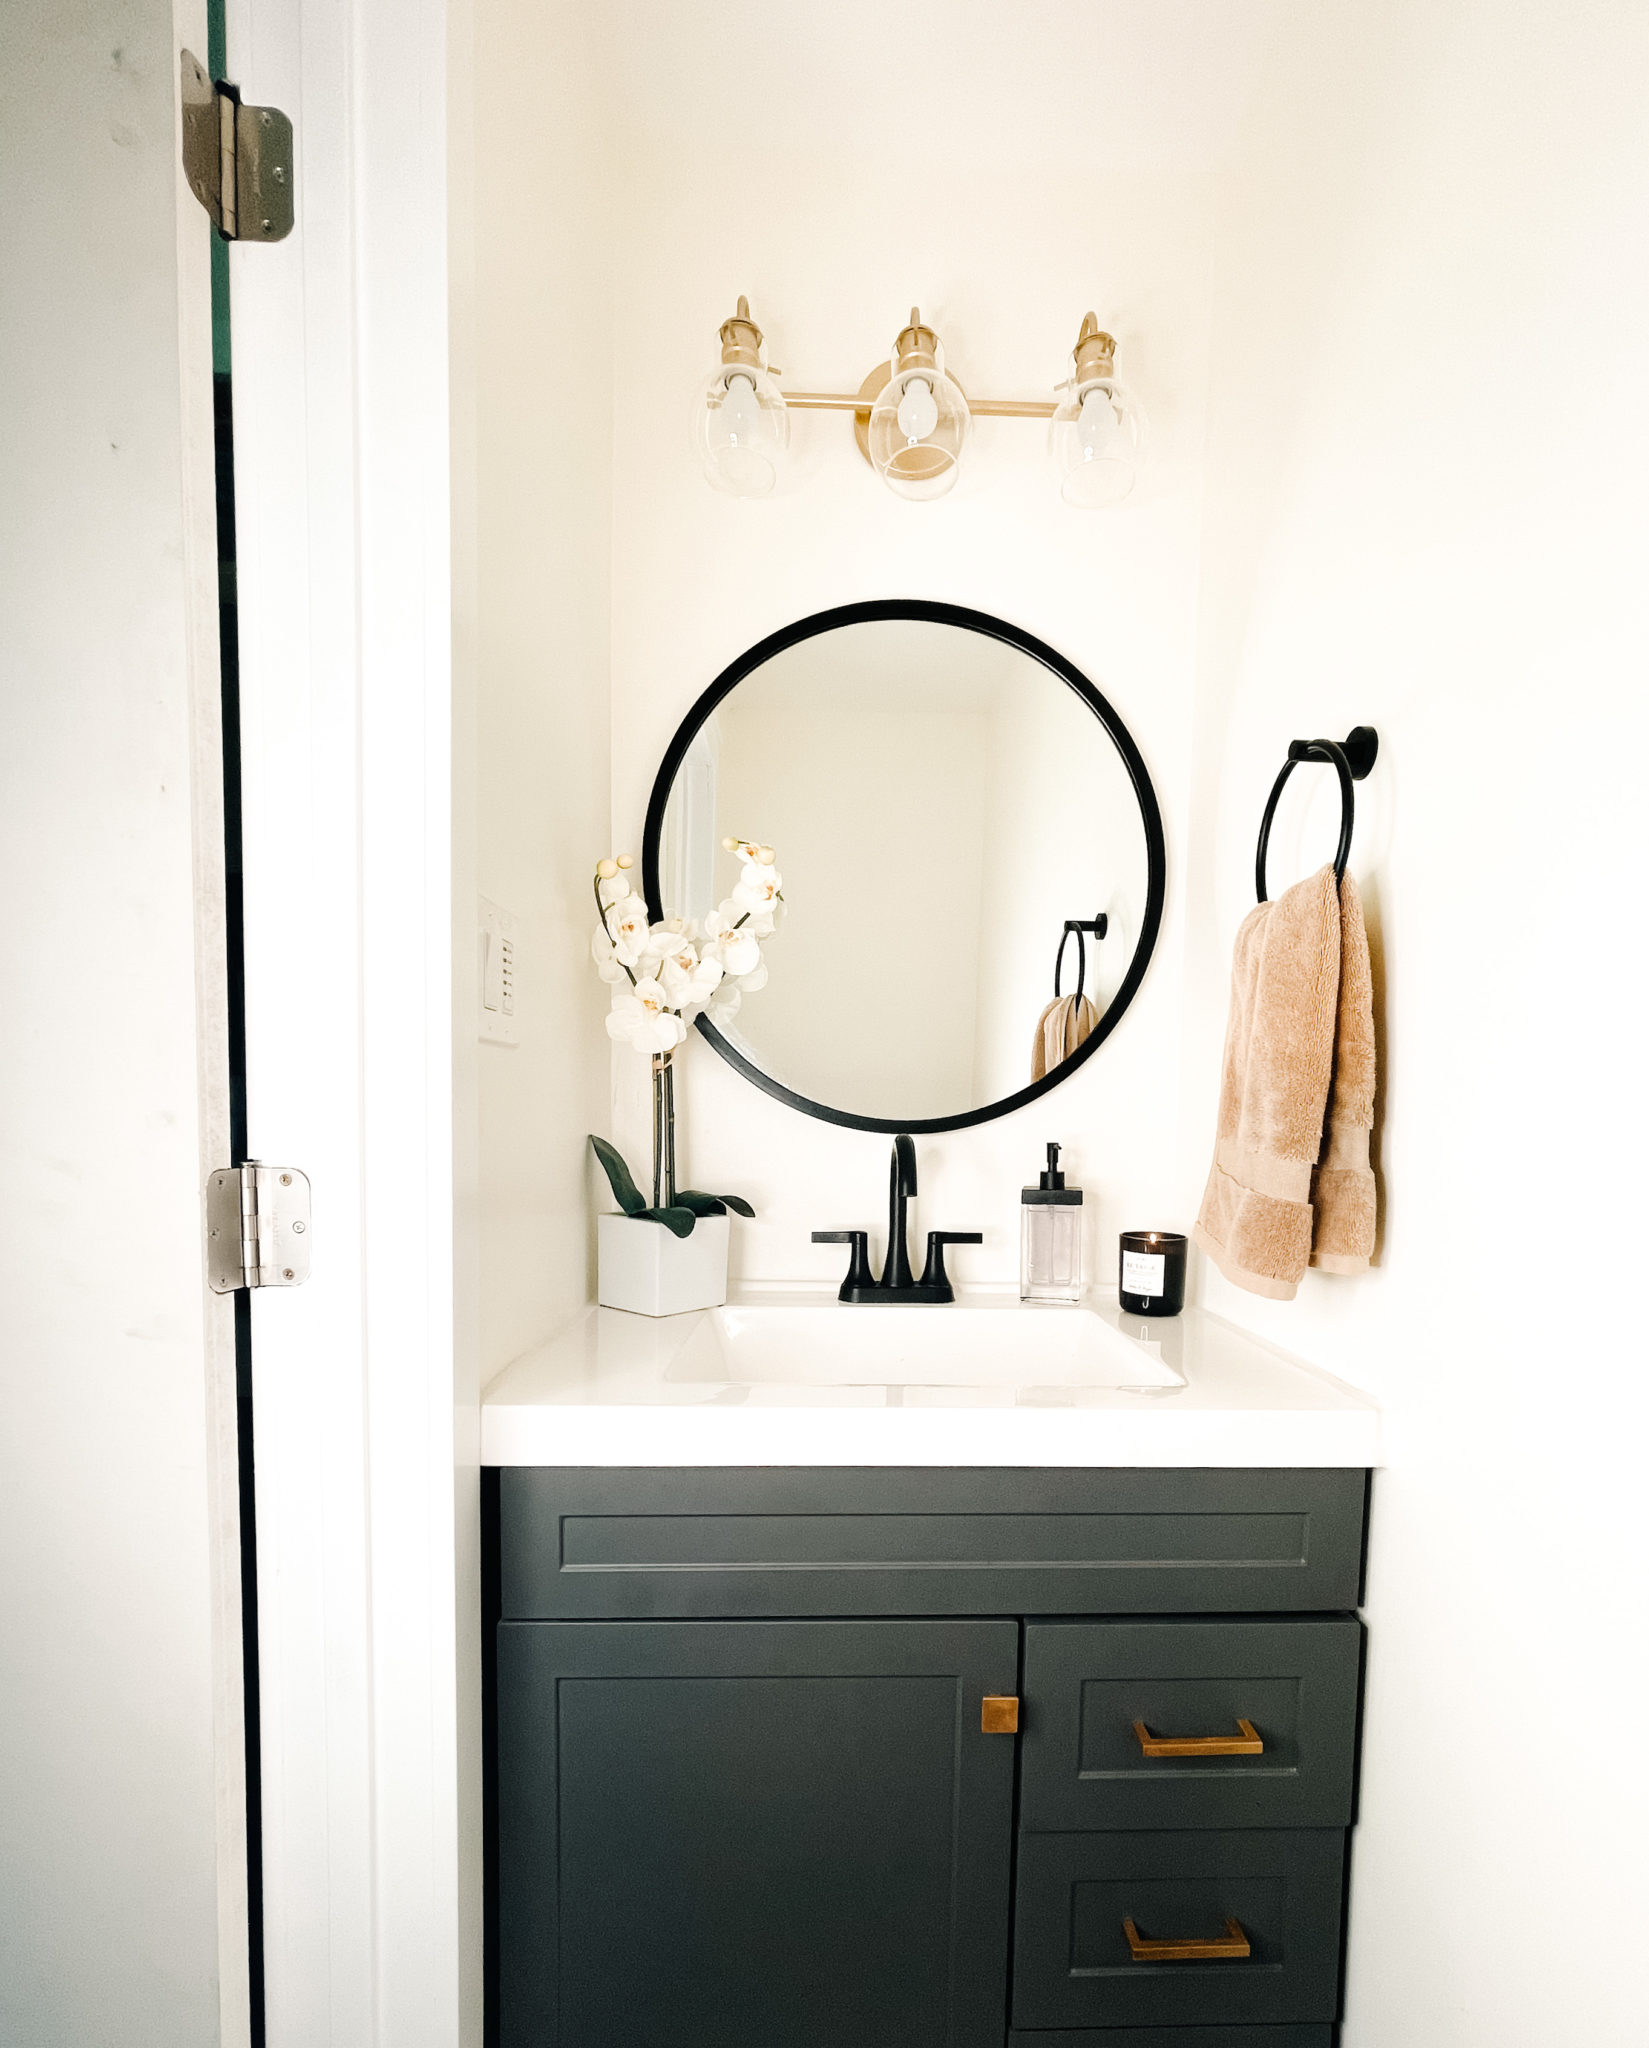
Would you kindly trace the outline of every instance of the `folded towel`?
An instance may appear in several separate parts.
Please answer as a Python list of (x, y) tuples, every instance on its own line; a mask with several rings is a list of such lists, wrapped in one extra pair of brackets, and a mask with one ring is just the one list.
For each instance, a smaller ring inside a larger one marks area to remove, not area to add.
[(1081, 993), (1056, 999), (1044, 1009), (1037, 1024), (1032, 1057), (1032, 1081), (1039, 1080), (1069, 1057), (1093, 1032), (1100, 1019), (1095, 1005)]
[(1338, 1274), (1366, 1270), (1374, 1244), (1375, 1188), (1368, 1157), (1376, 1072), (1367, 937), (1356, 884), (1348, 873), (1336, 893), (1332, 867), (1327, 868), (1250, 912), (1237, 934), (1214, 1161), (1193, 1235), (1228, 1279), (1252, 1292), (1292, 1300), (1308, 1263)]

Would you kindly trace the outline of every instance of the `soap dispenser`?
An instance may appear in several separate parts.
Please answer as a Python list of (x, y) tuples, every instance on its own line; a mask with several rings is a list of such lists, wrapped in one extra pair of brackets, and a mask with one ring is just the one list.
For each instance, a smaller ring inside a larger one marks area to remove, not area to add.
[(1027, 1301), (1075, 1303), (1083, 1293), (1083, 1194), (1080, 1188), (1068, 1187), (1059, 1163), (1061, 1147), (1054, 1141), (1047, 1145), (1047, 1164), (1036, 1186), (1022, 1189), (1021, 1271), (1020, 1296)]

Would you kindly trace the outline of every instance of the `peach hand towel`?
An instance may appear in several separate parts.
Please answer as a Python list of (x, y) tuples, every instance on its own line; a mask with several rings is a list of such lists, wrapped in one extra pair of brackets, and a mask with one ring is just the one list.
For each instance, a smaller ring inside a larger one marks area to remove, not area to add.
[(1337, 893), (1330, 866), (1248, 914), (1236, 937), (1215, 1157), (1193, 1236), (1229, 1279), (1251, 1292), (1291, 1300), (1309, 1263), (1340, 1274), (1366, 1270), (1374, 1242), (1374, 1183), (1368, 1157), (1375, 1079), (1372, 996), (1366, 935), (1355, 881), (1347, 874)]
[(1039, 1080), (1069, 1057), (1092, 1033), (1099, 1021), (1099, 1012), (1086, 994), (1075, 994), (1053, 1000), (1039, 1016), (1033, 1045), (1032, 1081)]

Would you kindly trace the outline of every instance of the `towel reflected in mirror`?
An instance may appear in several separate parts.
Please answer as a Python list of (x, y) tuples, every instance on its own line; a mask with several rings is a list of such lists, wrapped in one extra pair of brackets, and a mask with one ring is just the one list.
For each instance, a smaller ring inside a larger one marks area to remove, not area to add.
[(1055, 998), (1043, 1011), (1037, 1024), (1033, 1046), (1031, 1080), (1040, 1080), (1070, 1057), (1091, 1035), (1099, 1024), (1099, 1013), (1095, 1005), (1084, 993)]

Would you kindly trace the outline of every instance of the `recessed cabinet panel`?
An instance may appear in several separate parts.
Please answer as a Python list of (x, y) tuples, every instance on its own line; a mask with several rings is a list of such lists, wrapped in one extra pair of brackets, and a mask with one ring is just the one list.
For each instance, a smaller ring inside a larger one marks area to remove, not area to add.
[[(1345, 1844), (1342, 1831), (1277, 1831), (1021, 1835), (1016, 1886), (1013, 2022), (1020, 2029), (1190, 2025), (1221, 2026), (1334, 2020), (1338, 2002), (1340, 1912)], [(1185, 1960), (1135, 1956), (1128, 1924), (1142, 1944), (1191, 1942), (1235, 1948), (1234, 1927), (1249, 1953)]]
[(1006, 2024), (1006, 1961), (1014, 1740), (981, 1733), (980, 1700), (1017, 1691), (1018, 1626), (1011, 1622), (504, 1623), (498, 1636), (502, 2048), (1001, 2048)]
[(1275, 2027), (1202, 2027), (1091, 2029), (1026, 2032), (1014, 2031), (1008, 2037), (1008, 2048), (1332, 2048), (1333, 2028), (1325, 2024)]
[(1031, 1830), (1292, 1827), (1345, 1827), (1351, 1820), (1362, 1628), (1355, 1617), (1330, 1619), (1048, 1623), (1027, 1626), (1021, 1820)]
[(515, 1618), (686, 1616), (1327, 1611), (1358, 1604), (1367, 1475), (1339, 1470), (1091, 1470), (508, 1468), (501, 1475), (505, 1615)]

